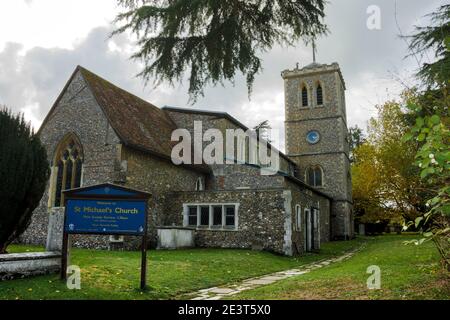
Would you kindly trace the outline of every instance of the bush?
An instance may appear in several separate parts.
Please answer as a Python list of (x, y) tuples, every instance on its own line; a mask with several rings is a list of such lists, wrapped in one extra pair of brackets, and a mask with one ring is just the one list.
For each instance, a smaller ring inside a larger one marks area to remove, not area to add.
[(50, 171), (45, 148), (42, 145), (37, 135), (35, 135), (28, 122), (26, 123), (22, 114), (14, 115), (5, 107), (1, 107), (0, 112), (0, 230), (0, 253), (6, 253), (7, 246), (25, 231), (30, 224), (32, 213), (39, 203), (45, 190)]

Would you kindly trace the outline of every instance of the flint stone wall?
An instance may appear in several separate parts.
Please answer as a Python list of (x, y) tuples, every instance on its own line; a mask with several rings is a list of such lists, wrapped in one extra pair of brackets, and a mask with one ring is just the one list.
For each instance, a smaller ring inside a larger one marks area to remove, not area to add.
[(203, 247), (261, 249), (283, 254), (290, 254), (288, 247), (290, 247), (290, 239), (287, 240), (288, 244), (285, 244), (285, 228), (286, 214), (284, 189), (259, 190), (253, 189), (254, 190), (226, 191), (184, 192), (175, 192), (170, 194), (169, 201), (166, 202), (166, 209), (167, 225), (173, 224), (179, 226), (183, 226), (183, 204), (206, 203), (239, 203), (238, 214), (238, 225), (237, 230), (214, 230), (197, 228), (195, 239), (196, 246)]
[[(319, 208), (320, 218), (318, 229), (314, 229), (315, 235), (314, 237), (315, 241), (314, 247), (319, 249), (321, 243), (330, 241), (330, 214), (331, 204), (329, 199), (291, 182), (287, 181), (286, 185), (292, 192), (292, 200), (291, 204), (292, 210), (292, 220), (293, 224), (292, 239), (292, 246), (293, 254), (303, 254), (306, 250), (305, 238), (306, 226), (306, 220), (305, 209)], [(296, 207), (298, 204), (301, 208), (301, 227), (299, 231), (296, 227)]]
[[(53, 165), (54, 156), (58, 145), (68, 133), (76, 134), (82, 145), (84, 155), (82, 181), (83, 187), (108, 182), (121, 183), (121, 171), (117, 156), (117, 148), (120, 144), (120, 140), (110, 126), (106, 117), (87, 86), (81, 74), (77, 73), (58, 103), (39, 132), (41, 140), (46, 149), (49, 162)], [(20, 239), (22, 243), (41, 245), (45, 245), (47, 241), (47, 233), (49, 221), (49, 182), (39, 205), (33, 214), (30, 226)], [(108, 248), (109, 236), (74, 236), (72, 245), (93, 248)]]

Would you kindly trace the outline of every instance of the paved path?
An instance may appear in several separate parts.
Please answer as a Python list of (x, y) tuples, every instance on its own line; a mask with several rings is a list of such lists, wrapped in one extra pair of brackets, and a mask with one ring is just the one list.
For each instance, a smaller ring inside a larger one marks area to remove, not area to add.
[(319, 261), (303, 266), (300, 268), (287, 270), (274, 273), (258, 277), (247, 279), (237, 283), (219, 287), (214, 287), (200, 290), (191, 294), (190, 295), (192, 300), (219, 300), (228, 296), (232, 296), (244, 291), (257, 288), (262, 286), (271, 284), (281, 280), (296, 276), (302, 275), (331, 264), (331, 263), (340, 262), (348, 259), (354, 255), (360, 249), (358, 249), (337, 257)]

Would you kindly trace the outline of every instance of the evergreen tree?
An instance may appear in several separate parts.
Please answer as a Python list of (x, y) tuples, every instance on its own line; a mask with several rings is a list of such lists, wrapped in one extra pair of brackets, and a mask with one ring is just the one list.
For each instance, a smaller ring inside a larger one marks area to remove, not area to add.
[(5, 106), (0, 111), (0, 225), (0, 254), (5, 253), (8, 245), (25, 231), (30, 222), (33, 211), (38, 205), (41, 198), (44, 192), (49, 175), (49, 166), (45, 149), (41, 144), (39, 139), (33, 132), (28, 123), (24, 120), (23, 115), (13, 115)]
[(322, 21), (324, 14), (324, 0), (219, 0), (117, 0), (127, 11), (117, 16), (116, 22), (123, 23), (113, 34), (129, 31), (137, 35), (139, 51), (132, 56), (144, 62), (144, 69), (140, 74), (145, 80), (154, 79), (156, 84), (166, 80), (171, 84), (182, 80), (186, 72), (190, 72), (188, 91), (192, 100), (203, 94), (203, 88), (210, 83), (215, 85), (224, 81), (233, 81), (237, 72), (241, 72), (245, 77), (250, 95), (255, 76), (262, 68), (261, 58), (257, 54), (271, 49), (275, 44), (292, 45), (301, 38), (307, 41), (318, 35), (325, 34), (327, 30)]
[(450, 75), (450, 4), (446, 4), (438, 8), (438, 10), (426, 16), (430, 21), (430, 25), (422, 27), (416, 26), (414, 34), (408, 37), (411, 41), (409, 47), (410, 55), (416, 55), (425, 56), (429, 51), (433, 51), (435, 60), (429, 63), (425, 63), (421, 66), (417, 75), (428, 87), (439, 88), (446, 87), (448, 90)]

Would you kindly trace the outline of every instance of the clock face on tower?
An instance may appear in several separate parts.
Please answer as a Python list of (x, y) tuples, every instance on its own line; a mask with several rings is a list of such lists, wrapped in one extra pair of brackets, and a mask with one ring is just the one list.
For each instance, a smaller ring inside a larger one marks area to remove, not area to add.
[(320, 139), (320, 135), (318, 131), (314, 130), (313, 131), (309, 131), (307, 134), (306, 139), (309, 144), (314, 144), (318, 143)]

